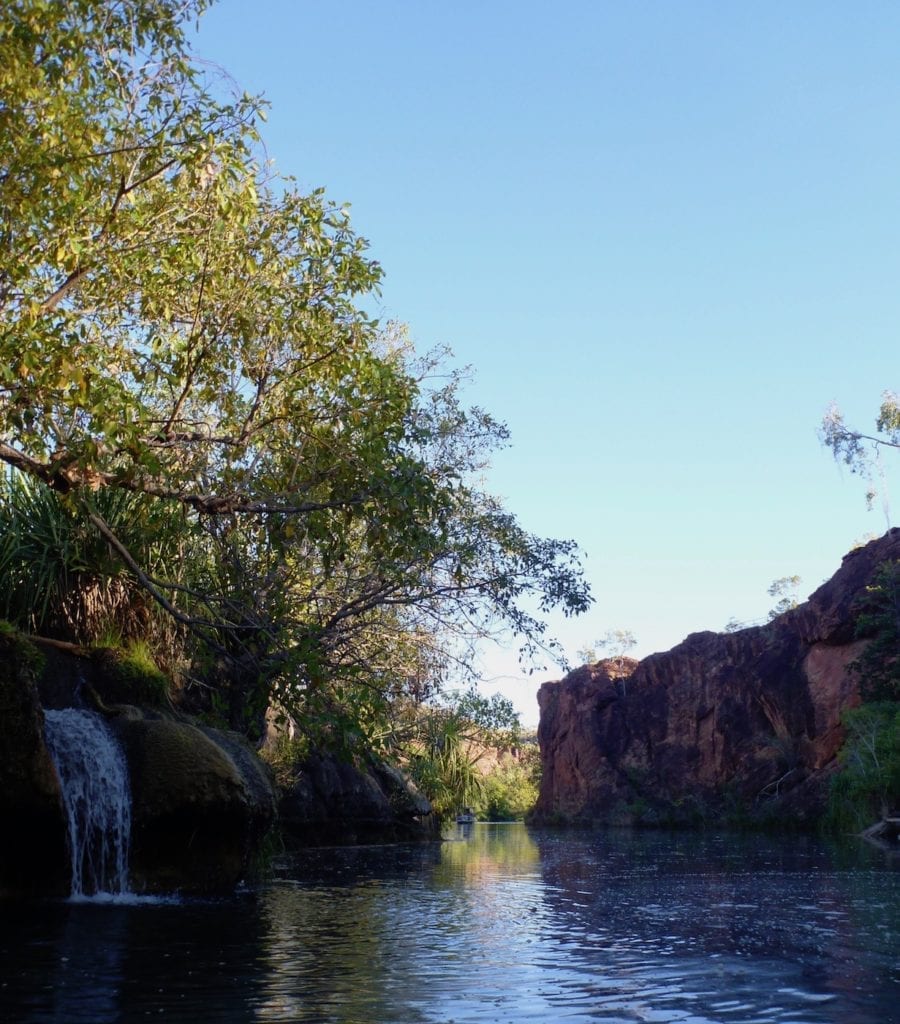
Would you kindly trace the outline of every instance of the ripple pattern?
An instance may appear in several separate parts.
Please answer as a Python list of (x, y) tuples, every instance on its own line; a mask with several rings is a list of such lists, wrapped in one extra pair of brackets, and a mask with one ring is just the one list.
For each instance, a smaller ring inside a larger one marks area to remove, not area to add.
[(900, 1024), (900, 863), (862, 845), (826, 846), (816, 840), (649, 833), (542, 833), (501, 825), (454, 831), (443, 844), (310, 851), (283, 862), (272, 882), (224, 901), (8, 905), (0, 917), (0, 1020), (26, 1024), (122, 1024), (153, 1019), (179, 1022), (341, 1024), (461, 1024), (468, 1022), (568, 1022), (719, 1024)]

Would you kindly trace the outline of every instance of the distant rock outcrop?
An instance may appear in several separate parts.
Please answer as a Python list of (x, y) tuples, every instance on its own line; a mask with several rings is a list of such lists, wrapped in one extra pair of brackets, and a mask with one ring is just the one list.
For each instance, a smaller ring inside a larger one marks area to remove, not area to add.
[(800, 827), (811, 825), (823, 814), (828, 778), (843, 740), (840, 712), (859, 703), (858, 681), (848, 669), (867, 641), (854, 638), (853, 605), (883, 561), (900, 559), (900, 528), (846, 555), (838, 572), (803, 604), (766, 625), (726, 634), (694, 633), (672, 650), (647, 657), (625, 677), (614, 660), (581, 667), (560, 681), (544, 684), (538, 692), (543, 779), (533, 818), (537, 822), (678, 824), (701, 820), (776, 821)]

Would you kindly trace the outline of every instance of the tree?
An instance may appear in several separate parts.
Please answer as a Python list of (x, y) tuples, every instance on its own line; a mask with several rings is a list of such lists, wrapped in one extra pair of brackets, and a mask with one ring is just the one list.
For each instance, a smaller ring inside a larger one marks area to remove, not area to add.
[(870, 508), (877, 494), (883, 476), (880, 461), (881, 452), (887, 449), (900, 449), (900, 397), (895, 392), (885, 391), (882, 395), (882, 402), (875, 423), (876, 432), (871, 434), (848, 427), (839, 408), (833, 403), (826, 412), (820, 428), (820, 438), (823, 444), (831, 450), (835, 459), (847, 465), (853, 473), (863, 476), (868, 482), (867, 503)]
[(768, 620), (771, 621), (788, 611), (792, 610), (798, 606), (798, 589), (802, 579), (799, 574), (775, 579), (767, 589), (768, 595), (779, 598), (775, 606), (768, 612)]
[[(511, 701), (497, 694), (485, 698), (473, 686), (446, 694), (438, 701), (416, 706), (407, 702), (398, 706), (403, 715), (395, 715), (395, 726), (399, 732), (397, 747), (402, 753), (404, 764), (439, 814), (473, 805), (481, 814), (493, 818), (523, 817), (536, 798), (535, 773), (540, 767), (533, 762), (539, 759), (536, 744), (531, 744), (532, 755), (527, 764), (514, 756), (522, 742), (519, 720)], [(485, 769), (485, 758), (491, 766)]]
[(508, 754), (502, 755), (495, 766), (485, 776), (481, 795), (476, 801), (476, 808), (480, 817), (489, 821), (505, 821), (522, 820), (534, 806), (539, 795), (540, 759), (538, 747), (533, 744), (524, 748), (518, 757)]
[(476, 803), (483, 794), (485, 775), (478, 765), (500, 724), (518, 730), (518, 719), (513, 712), (511, 703), (503, 698), (486, 699), (471, 688), (464, 693), (455, 692), (441, 702), (412, 708), (398, 746), (403, 753), (405, 764), (416, 783), (428, 797), (436, 813), (440, 816)]
[(847, 736), (838, 757), (842, 770), (832, 778), (828, 818), (833, 829), (861, 830), (879, 818), (895, 813), (900, 803), (900, 702), (870, 703), (845, 712), (842, 718)]
[[(317, 191), (308, 196), (270, 177), (253, 157), (262, 105), (246, 95), (225, 104), (212, 98), (204, 72), (189, 60), (181, 23), (207, 5), (166, 0), (82, 0), (66, 5), (20, 0), (6, 8), (0, 35), (2, 255), (0, 259), (0, 459), (76, 502), (102, 533), (111, 533), (91, 497), (102, 486), (173, 500), (202, 515), (303, 516), (324, 509), (357, 509), (367, 500), (382, 501), (411, 394), (411, 381), (373, 345), (375, 327), (354, 304), (355, 297), (377, 286), (381, 268), (365, 257), (366, 243), (351, 232), (347, 215)], [(168, 599), (149, 579), (142, 580), (161, 603)]]
[(610, 629), (599, 639), (595, 641), (593, 645), (578, 650), (578, 657), (586, 663), (598, 661), (600, 652), (607, 652), (608, 657), (614, 659), (619, 662), (636, 646), (638, 641), (630, 630)]
[[(436, 685), (480, 637), (507, 626), (519, 633), (525, 656), (553, 646), (542, 621), (525, 610), (526, 599), (576, 615), (591, 603), (574, 543), (534, 537), (473, 480), (507, 432), (485, 412), (461, 405), (459, 373), (437, 389), (427, 383), (436, 363), (414, 359), (401, 329), (372, 321), (359, 307), (362, 297), (377, 290), (382, 272), (341, 206), (274, 176), (262, 158), (258, 128), (265, 106), (248, 95), (220, 98), (216, 76), (190, 57), (182, 25), (205, 9), (207, 0), (11, 0), (0, 24), (0, 374), (0, 460), (47, 492), (91, 537), (91, 544), (116, 556), (130, 592), (148, 594), (192, 640), (193, 674), (214, 682), (224, 711), (234, 727), (257, 727), (272, 693), (290, 712), (324, 722), (335, 735), (373, 739), (396, 692)], [(180, 556), (150, 563), (145, 538), (124, 532), (108, 513), (112, 495), (123, 494), (179, 524)]]

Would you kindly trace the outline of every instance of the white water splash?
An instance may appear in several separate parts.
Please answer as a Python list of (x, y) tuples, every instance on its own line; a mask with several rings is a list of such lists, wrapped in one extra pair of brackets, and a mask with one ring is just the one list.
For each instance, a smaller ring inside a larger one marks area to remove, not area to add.
[(47, 745), (59, 776), (68, 824), (71, 861), (71, 895), (74, 900), (89, 897), (106, 898), (128, 894), (128, 852), (131, 824), (131, 802), (127, 767), (122, 749), (103, 718), (93, 712), (75, 709), (45, 710), (45, 733)]

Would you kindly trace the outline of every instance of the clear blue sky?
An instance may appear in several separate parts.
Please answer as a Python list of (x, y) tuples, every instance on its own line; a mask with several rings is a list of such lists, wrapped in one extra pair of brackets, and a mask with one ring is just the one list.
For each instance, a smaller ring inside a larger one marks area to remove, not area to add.
[[(380, 316), (405, 321), (422, 352), (444, 343), (477, 374), (468, 396), (510, 425), (513, 446), (497, 457), (488, 482), (529, 530), (579, 541), (597, 602), (588, 617), (552, 623), (570, 655), (612, 627), (632, 630), (640, 656), (671, 647), (693, 631), (764, 617), (773, 602), (765, 590), (773, 578), (800, 573), (803, 597), (833, 572), (856, 539), (888, 527), (883, 507), (866, 512), (863, 482), (839, 470), (815, 436), (825, 407), (835, 398), (852, 424), (871, 429), (884, 389), (900, 390), (900, 5), (892, 2), (763, 2), (754, 4), (516, 0), (386, 1), (221, 0), (202, 19), (194, 51), (227, 69), (244, 90), (264, 93), (272, 105), (264, 136), (277, 169), (352, 205), (354, 223), (386, 270)], [(533, 723), (537, 683), (560, 674), (554, 666), (524, 681), (495, 681)], [(498, 651), (485, 653), (485, 676), (515, 676), (515, 658)], [(894, 499), (900, 503), (900, 475), (894, 468)]]

